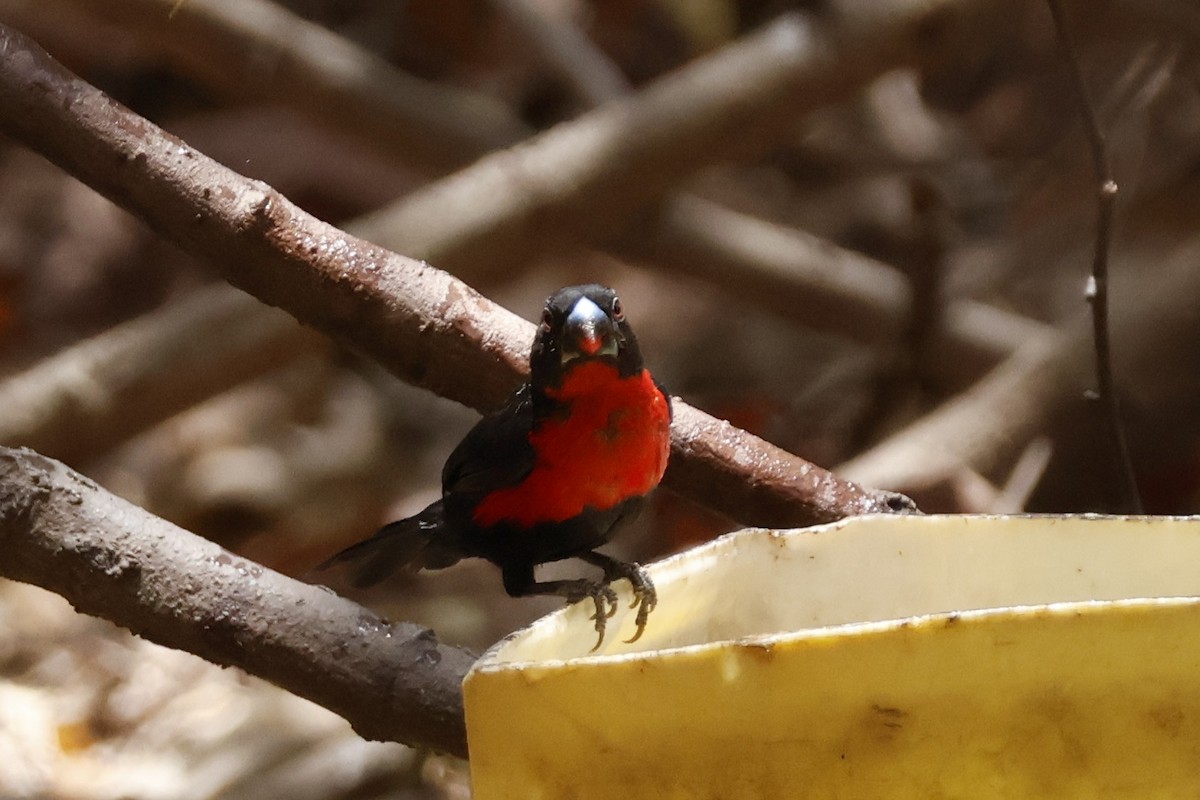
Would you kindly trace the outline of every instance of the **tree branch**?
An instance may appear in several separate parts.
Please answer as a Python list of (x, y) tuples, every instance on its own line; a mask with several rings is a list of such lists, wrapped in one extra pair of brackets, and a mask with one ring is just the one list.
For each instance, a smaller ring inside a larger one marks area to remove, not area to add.
[(409, 623), (388, 623), (371, 612), (320, 587), (303, 584), (245, 560), (108, 493), (83, 476), (28, 449), (0, 449), (0, 575), (46, 588), (67, 598), (81, 612), (104, 617), (155, 643), (191, 652), (217, 664), (242, 668), (344, 716), (364, 738), (397, 741), (465, 756), (466, 748), (460, 682), (474, 659), (470, 653), (440, 644), (431, 631)]
[[(462, 166), (489, 151), (515, 143), (529, 134), (515, 114), (488, 96), (441, 84), (435, 85), (408, 74), (330, 30), (300, 17), (277, 3), (260, 0), (190, 0), (181, 6), (174, 0), (125, 0), (97, 3), (74, 0), (47, 0), (51, 7), (81, 10), (104, 22), (136, 33), (147, 48), (225, 95), (237, 98), (261, 97), (293, 109), (319, 123), (351, 132), (386, 152), (402, 152), (407, 163), (427, 171), (439, 172)], [(18, 6), (17, 12), (46, 14), (44, 7), (33, 13)]]
[(598, 106), (625, 93), (628, 89), (628, 83), (618, 67), (593, 45), (584, 32), (568, 20), (566, 13), (560, 13), (551, 19), (549, 10), (536, 6), (528, 0), (490, 0), (490, 4), (499, 11), (516, 31), (522, 42), (530, 47), (535, 58), (553, 75), (563, 82), (577, 99), (587, 107)]
[(838, 473), (888, 486), (902, 486), (908, 491), (930, 488), (955, 474), (965, 466), (985, 475), (1000, 465), (1042, 430), (1050, 415), (1070, 400), (1083, 377), (1072, 358), (1078, 355), (1080, 340), (1051, 329), (1044, 334), (1031, 339), (1002, 364), (975, 385), (839, 467)]
[[(494, 304), (448, 274), (353, 237), (306, 214), (267, 185), (247, 179), (215, 163), (68, 72), (22, 34), (0, 28), (0, 127), (146, 221), (162, 235), (216, 265), (230, 282), (345, 343), (367, 352), (403, 379), (474, 407), (496, 407), (524, 376), (532, 325)], [(911, 508), (905, 497), (862, 489), (747, 434), (731, 437), (724, 423), (677, 403), (680, 418), (694, 424), (675, 426), (670, 486), (746, 523), (782, 527), (829, 521), (851, 514)], [(756, 471), (763, 464), (773, 465), (770, 478)], [(779, 502), (763, 503), (764, 492)]]
[(417, 253), (476, 286), (547, 248), (581, 241), (604, 241), (622, 234), (639, 212), (662, 197), (682, 179), (717, 160), (755, 156), (787, 134), (799, 115), (849, 96), (883, 71), (919, 61), (924, 46), (937, 37), (939, 13), (954, 4), (948, 0), (910, 0), (876, 5), (824, 30), (796, 15), (788, 15), (652, 83), (639, 92), (616, 98), (580, 117), (546, 131), (524, 145), (484, 157), (467, 168), (357, 221), (354, 233), (383, 245)]
[[(911, 290), (907, 280), (894, 267), (816, 236), (751, 217), (694, 196), (680, 194), (665, 202), (642, 234), (615, 246), (631, 259), (650, 260), (668, 272), (721, 285), (741, 299), (802, 324), (870, 345), (896, 344), (901, 339), (912, 315)], [(1008, 357), (1025, 341), (1049, 327), (1013, 313), (969, 301), (957, 301), (946, 310), (944, 323), (934, 336), (930, 359), (940, 378), (951, 384), (964, 383)]]
[[(1043, 431), (1049, 418), (1078, 400), (1089, 379), (1088, 352), (1093, 346), (1088, 321), (1079, 317), (1059, 330), (1050, 329), (1035, 337), (971, 389), (950, 400), (887, 439), (837, 468), (838, 473), (869, 484), (912, 491), (938, 484), (965, 466), (984, 475), (1012, 461), (1033, 436)], [(1200, 241), (1183, 244), (1165, 259), (1160, 252), (1155, 257), (1165, 263), (1150, 286), (1143, 281), (1113, 317), (1114, 329), (1126, 345), (1119, 354), (1118, 366), (1139, 388), (1142, 403), (1152, 408), (1179, 383), (1179, 376), (1195, 371), (1190, 359), (1195, 349), (1178, 345), (1200, 338), (1200, 317), (1196, 316), (1194, 298), (1200, 294), (1200, 271), (1195, 270)]]
[(68, 461), (103, 452), (144, 429), (148, 420), (161, 420), (188, 407), (196, 397), (211, 396), (307, 352), (313, 352), (323, 346), (321, 338), (278, 310), (264, 308), (255, 298), (221, 284), (196, 291), (183, 300), (75, 344), (0, 383), (0, 442), (18, 443)]

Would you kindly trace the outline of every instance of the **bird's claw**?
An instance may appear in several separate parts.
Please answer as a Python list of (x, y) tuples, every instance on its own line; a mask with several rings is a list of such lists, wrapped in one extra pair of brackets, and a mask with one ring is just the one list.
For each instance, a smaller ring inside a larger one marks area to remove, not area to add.
[(631, 638), (624, 640), (627, 644), (635, 642), (643, 635), (649, 615), (657, 605), (657, 593), (652, 581), (640, 566), (635, 564), (627, 577), (631, 581), (633, 597), (630, 607), (638, 609), (635, 619), (636, 630)]
[(637, 609), (635, 620), (636, 629), (632, 637), (623, 641), (630, 643), (636, 642), (643, 634), (650, 614), (657, 605), (657, 593), (652, 581), (639, 564), (622, 564), (620, 569), (607, 571), (604, 582), (588, 583), (576, 586), (569, 601), (588, 597), (594, 602), (595, 612), (588, 618), (593, 620), (598, 639), (590, 652), (595, 652), (603, 643), (607, 627), (607, 621), (614, 616), (619, 607), (619, 601), (616, 593), (611, 587), (611, 582), (624, 578), (630, 581), (634, 598), (628, 607)]
[(591, 651), (597, 650), (603, 642), (608, 621), (617, 611), (619, 604), (615, 591), (607, 584), (598, 583), (589, 589), (588, 593), (595, 605), (595, 613), (588, 618), (593, 619), (598, 638)]
[(595, 605), (595, 613), (588, 618), (595, 620), (599, 623), (601, 619), (606, 620), (614, 616), (618, 607), (618, 600), (615, 591), (605, 584), (597, 584), (588, 593)]

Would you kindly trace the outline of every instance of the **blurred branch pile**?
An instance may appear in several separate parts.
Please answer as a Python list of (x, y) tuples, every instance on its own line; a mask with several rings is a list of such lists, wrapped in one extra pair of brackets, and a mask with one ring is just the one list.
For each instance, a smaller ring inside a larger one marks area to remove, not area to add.
[[(1111, 510), (1119, 506), (1099, 419), (1082, 400), (1092, 383), (1091, 331), (1082, 292), (1095, 231), (1092, 157), (1045, 3), (982, 0), (373, 0), (341, 5), (266, 0), (0, 0), (0, 574), (62, 592), (79, 608), (222, 664), (236, 664), (338, 712), (365, 733), (463, 754), (456, 684), (466, 653), (398, 623), (391, 648), (362, 658), (412, 665), (383, 680), (369, 665), (357, 672), (336, 652), (359, 623), (357, 607), (266, 570), (249, 577), (237, 567), (255, 562), (293, 575), (436, 493), (438, 467), (473, 415), (388, 377), (483, 411), (501, 402), (526, 370), (531, 315), (557, 285), (598, 279), (619, 288), (654, 370), (677, 399), (672, 468), (642, 529), (620, 543), (635, 558), (652, 558), (741, 524), (803, 525), (870, 511), (903, 509), (909, 493), (925, 511)], [(1192, 512), (1200, 499), (1196, 202), (1200, 12), (1180, 1), (1065, 3), (1121, 199), (1110, 259), (1113, 365), (1141, 489), (1151, 512)], [(127, 737), (149, 716), (129, 724), (106, 723), (111, 700), (94, 693), (89, 711), (39, 704), (33, 688), (50, 663), (40, 649), (131, 646), (114, 630), (99, 628), (74, 647), (22, 632), (25, 644), (0, 651), (0, 762), (19, 706), (60, 721), (58, 766), (20, 775), (0, 765), (0, 795), (60, 792), (61, 767)], [(404, 580), (364, 599), (394, 619), (411, 619), (477, 649), (548, 607), (507, 600), (489, 569), (472, 564)], [(405, 792), (454, 795), (460, 788), (453, 763), (362, 755), (362, 771), (309, 795), (389, 795), (372, 781), (408, 774)], [(298, 735), (255, 758), (351, 746), (349, 735), (312, 716), (323, 745)], [(0, 627), (10, 609), (52, 602), (0, 586)], [(114, 494), (42, 456), (65, 460)]]

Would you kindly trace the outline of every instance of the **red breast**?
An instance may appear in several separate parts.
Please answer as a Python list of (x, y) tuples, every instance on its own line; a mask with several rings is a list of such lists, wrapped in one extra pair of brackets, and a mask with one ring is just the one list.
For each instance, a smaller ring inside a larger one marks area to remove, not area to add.
[(569, 405), (568, 414), (544, 421), (530, 433), (529, 440), (538, 455), (535, 466), (524, 482), (490, 494), (476, 509), (473, 520), (483, 528), (506, 520), (522, 527), (569, 519), (589, 508), (604, 510), (631, 498), (649, 493), (660, 481), (667, 465), (670, 445), (670, 417), (668, 401), (647, 371), (623, 379), (611, 364), (590, 361), (572, 368), (559, 388), (547, 391), (547, 395)]

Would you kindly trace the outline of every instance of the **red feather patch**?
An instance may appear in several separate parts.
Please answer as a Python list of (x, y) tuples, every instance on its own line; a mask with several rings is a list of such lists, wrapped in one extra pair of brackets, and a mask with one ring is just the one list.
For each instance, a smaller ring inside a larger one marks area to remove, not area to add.
[(504, 521), (527, 528), (541, 523), (563, 521), (579, 515), (587, 508), (604, 510), (633, 497), (646, 494), (659, 483), (666, 468), (670, 446), (670, 417), (668, 401), (647, 371), (624, 379), (612, 365), (588, 361), (571, 370), (560, 388), (546, 391), (549, 396), (570, 405), (566, 417), (547, 419), (530, 432), (529, 440), (538, 456), (533, 470), (520, 484), (493, 492), (476, 508), (473, 521), (484, 528)]

